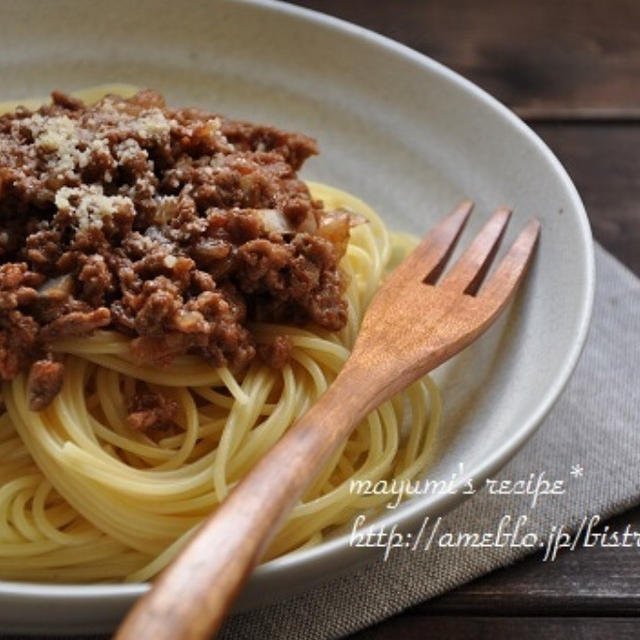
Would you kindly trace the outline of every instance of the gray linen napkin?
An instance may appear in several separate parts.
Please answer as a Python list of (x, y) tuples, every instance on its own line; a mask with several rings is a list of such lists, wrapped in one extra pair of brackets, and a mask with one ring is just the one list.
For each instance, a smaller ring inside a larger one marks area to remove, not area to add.
[[(640, 502), (640, 474), (636, 471), (640, 446), (640, 388), (637, 377), (640, 360), (640, 280), (600, 247), (596, 247), (597, 287), (592, 328), (582, 358), (565, 392), (536, 434), (495, 479), (528, 480), (534, 473), (534, 486), (541, 472), (548, 480), (564, 479), (563, 494), (540, 496), (534, 509), (531, 495), (491, 495), (486, 487), (444, 518), (438, 526), (436, 540), (450, 532), (455, 538), (459, 532), (496, 532), (505, 516), (528, 518), (517, 541), (525, 543), (524, 534), (537, 534), (539, 541), (547, 541), (553, 527), (564, 527), (564, 532), (577, 532), (591, 516), (608, 517)], [(316, 640), (339, 637), (352, 633), (536, 551), (540, 547), (447, 547), (434, 544), (428, 551), (392, 550), (387, 561), (380, 560), (287, 601), (230, 618), (219, 637), (225, 640), (246, 640), (275, 638)], [(503, 531), (514, 531), (513, 521)], [(432, 532), (433, 521), (424, 531)], [(16, 636), (2, 640), (21, 640)]]

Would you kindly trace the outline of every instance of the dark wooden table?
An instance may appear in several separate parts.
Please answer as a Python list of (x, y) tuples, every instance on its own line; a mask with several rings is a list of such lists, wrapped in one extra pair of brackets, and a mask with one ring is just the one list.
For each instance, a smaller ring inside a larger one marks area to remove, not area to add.
[[(640, 0), (398, 0), (389, 3), (372, 0), (302, 0), (296, 3), (349, 20), (402, 42), (438, 60), (485, 88), (526, 120), (552, 148), (568, 170), (584, 200), (596, 239), (640, 277)], [(583, 549), (561, 555), (555, 563), (543, 566), (535, 556), (422, 604), (375, 627), (353, 636), (354, 640), (404, 638), (474, 639), (593, 638), (622, 640), (640, 638), (640, 552), (636, 549)], [(640, 530), (640, 507), (614, 518), (612, 529), (623, 529), (627, 523)]]

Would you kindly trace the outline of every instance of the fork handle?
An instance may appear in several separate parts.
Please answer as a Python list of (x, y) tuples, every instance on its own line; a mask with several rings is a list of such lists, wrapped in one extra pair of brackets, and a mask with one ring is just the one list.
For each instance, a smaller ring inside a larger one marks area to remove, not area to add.
[(134, 607), (118, 631), (114, 640), (201, 640), (211, 637), (220, 627), (238, 592), (259, 560), (287, 514), (332, 454), (353, 428), (381, 398), (372, 375), (368, 380), (346, 365), (332, 385), (237, 485), (209, 519), (202, 526), (178, 557), (158, 578), (151, 589)]

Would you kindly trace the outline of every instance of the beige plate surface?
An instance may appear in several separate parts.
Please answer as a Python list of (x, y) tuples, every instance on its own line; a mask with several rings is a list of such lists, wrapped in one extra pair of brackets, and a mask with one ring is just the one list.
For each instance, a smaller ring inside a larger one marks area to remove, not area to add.
[[(576, 362), (587, 332), (594, 287), (592, 240), (586, 216), (576, 189), (555, 157), (524, 124), (484, 92), (437, 63), (402, 46), (354, 26), (281, 3), (146, 0), (101, 2), (25, 0), (3, 3), (0, 24), (0, 72), (3, 100), (46, 94), (52, 88), (72, 90), (101, 83), (124, 82), (160, 89), (173, 104), (193, 103), (233, 115), (302, 130), (319, 138), (323, 155), (309, 162), (303, 176), (350, 190), (374, 205), (392, 227), (421, 234), (461, 197), (474, 197), (478, 208), (466, 237), (472, 236), (491, 207), (506, 204), (516, 207), (507, 242), (530, 215), (539, 215), (543, 224), (540, 250), (524, 291), (505, 319), (486, 336), (436, 374), (446, 401), (445, 427), (429, 477), (449, 479), (456, 472), (461, 485), (467, 477), (483, 478), (503, 465), (530, 436), (560, 393)], [(3, 631), (49, 632), (109, 630), (146, 585), (56, 586), (0, 583), (0, 626)], [(239, 602), (241, 609), (290, 595), (368, 558), (362, 549), (352, 549), (344, 536), (260, 567)], [(460, 495), (417, 497), (384, 517), (410, 529), (427, 514), (441, 514), (456, 505)]]

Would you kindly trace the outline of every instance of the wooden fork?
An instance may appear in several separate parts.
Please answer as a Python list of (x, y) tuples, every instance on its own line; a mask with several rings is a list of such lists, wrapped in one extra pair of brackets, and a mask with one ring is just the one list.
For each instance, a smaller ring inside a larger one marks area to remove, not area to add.
[(498, 209), (450, 270), (441, 275), (474, 204), (467, 200), (436, 225), (418, 246), (389, 277), (373, 299), (367, 311), (350, 358), (326, 393), (302, 416), (239, 484), (194, 536), (179, 556), (159, 577), (148, 594), (137, 603), (116, 634), (116, 640), (202, 640), (217, 632), (239, 591), (285, 517), (326, 462), (361, 419), (386, 400), (469, 345), (492, 324), (516, 290), (528, 266), (539, 235), (540, 223), (533, 218), (524, 228), (484, 287), (479, 289), (503, 235), (511, 213), (508, 209)]

